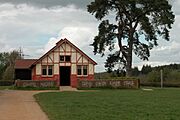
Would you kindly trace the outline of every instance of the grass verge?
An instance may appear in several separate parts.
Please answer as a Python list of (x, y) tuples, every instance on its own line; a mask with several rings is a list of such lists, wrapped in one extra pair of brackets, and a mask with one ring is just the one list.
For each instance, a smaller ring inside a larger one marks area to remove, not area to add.
[(15, 90), (59, 90), (59, 87), (14, 87)]
[(13, 86), (0, 86), (0, 90), (13, 89), (15, 87)]
[(8, 90), (6, 89), (11, 90), (59, 90), (59, 87), (23, 87), (9, 86), (0, 86), (0, 90)]

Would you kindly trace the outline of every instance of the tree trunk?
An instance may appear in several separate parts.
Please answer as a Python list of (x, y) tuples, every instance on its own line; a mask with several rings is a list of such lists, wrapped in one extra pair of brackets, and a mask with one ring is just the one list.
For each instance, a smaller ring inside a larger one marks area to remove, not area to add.
[(126, 75), (127, 77), (131, 77), (132, 75), (132, 57), (133, 43), (133, 39), (134, 29), (132, 28), (130, 28), (129, 35), (129, 39), (128, 46), (129, 46), (128, 50), (128, 54), (126, 60), (127, 60), (126, 69)]
[(132, 75), (132, 51), (130, 56), (130, 53), (127, 57), (126, 71), (126, 75), (127, 77), (131, 77)]

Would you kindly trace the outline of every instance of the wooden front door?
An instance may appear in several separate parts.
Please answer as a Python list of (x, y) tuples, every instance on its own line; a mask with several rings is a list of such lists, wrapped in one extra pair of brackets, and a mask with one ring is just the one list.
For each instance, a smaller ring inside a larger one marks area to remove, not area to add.
[(68, 66), (61, 66), (60, 69), (60, 86), (70, 86), (70, 77), (71, 69), (70, 68), (72, 67)]

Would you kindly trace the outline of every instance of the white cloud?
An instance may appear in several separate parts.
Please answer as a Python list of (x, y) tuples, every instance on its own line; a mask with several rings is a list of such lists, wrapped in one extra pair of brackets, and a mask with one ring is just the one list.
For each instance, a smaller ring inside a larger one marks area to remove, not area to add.
[[(44, 45), (48, 42), (49, 38), (56, 36), (61, 30), (65, 38), (66, 34), (77, 34), (76, 36), (81, 32), (77, 33), (79, 31), (85, 31), (91, 33), (87, 30), (91, 30), (90, 26), (95, 28), (97, 27), (94, 27), (96, 23), (93, 21), (95, 21), (87, 12), (80, 9), (77, 9), (75, 6), (71, 5), (63, 7), (59, 6), (50, 8), (49, 9), (45, 8), (38, 8), (24, 4), (15, 5), (11, 4), (1, 4), (0, 7), (0, 37), (4, 36), (3, 43), (3, 44), (8, 45), (14, 48), (20, 47), (25, 48), (30, 48), (23, 52), (25, 52), (31, 51), (31, 56), (37, 57), (39, 54)], [(33, 56), (32, 49), (34, 49), (38, 51)], [(0, 48), (0, 51), (7, 51), (3, 48)], [(82, 25), (81, 23), (85, 23), (87, 24), (82, 24), (85, 26), (84, 29)], [(72, 30), (67, 33), (64, 33), (68, 31), (68, 30)], [(76, 37), (75, 39), (80, 39)], [(81, 37), (83, 38), (83, 34)], [(73, 39), (72, 35), (71, 36)]]
[[(85, 9), (81, 9), (73, 4), (64, 6), (56, 5), (49, 5), (49, 7), (39, 7), (31, 6), (35, 4), (25, 4), (28, 2), (17, 3), (19, 4), (6, 3), (6, 1), (0, 5), (0, 52), (13, 50), (14, 49), (19, 49), (19, 47), (23, 47), (24, 54), (30, 55), (29, 59), (30, 58), (37, 58), (41, 56), (44, 52), (48, 50), (55, 45), (56, 42), (62, 38), (66, 38), (68, 39), (77, 46), (90, 56), (98, 63), (97, 67), (97, 71), (104, 71), (104, 67), (105, 57), (101, 59), (100, 55), (93, 56), (93, 47), (89, 46), (93, 41), (94, 36), (97, 35), (98, 23), (92, 15), (88, 13)], [(174, 0), (173, 7), (173, 11), (174, 9), (176, 15), (175, 22), (172, 29), (170, 35), (172, 39), (168, 42), (159, 40), (159, 46), (155, 48), (151, 51), (151, 56), (149, 61), (147, 62), (139, 60), (137, 57), (133, 57), (133, 66), (141, 66), (144, 64), (149, 64), (153, 66), (161, 64), (175, 63), (179, 63), (180, 53), (180, 44), (179, 40), (180, 36), (179, 32), (180, 28), (180, 7), (179, 9), (180, 1), (178, 0)]]

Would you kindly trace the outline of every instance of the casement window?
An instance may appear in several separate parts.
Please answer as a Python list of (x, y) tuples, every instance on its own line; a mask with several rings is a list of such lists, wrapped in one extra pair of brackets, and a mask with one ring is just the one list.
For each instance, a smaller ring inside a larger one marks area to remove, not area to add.
[(82, 66), (80, 65), (78, 65), (77, 68), (77, 75), (82, 75), (82, 68), (81, 70)]
[(71, 57), (68, 55), (64, 56), (60, 56), (60, 62), (70, 62), (71, 61)]
[(47, 66), (43, 65), (42, 68), (42, 75), (47, 75)]
[(84, 76), (88, 75), (88, 71), (87, 70), (88, 66), (86, 65), (77, 65), (77, 75), (84, 75)]
[(83, 67), (83, 75), (87, 75), (87, 65), (86, 65), (84, 66)]
[(49, 75), (49, 76), (53, 75), (53, 65), (43, 65), (42, 68), (42, 75)]
[(48, 67), (48, 75), (53, 75), (53, 66), (51, 65), (49, 66)]

